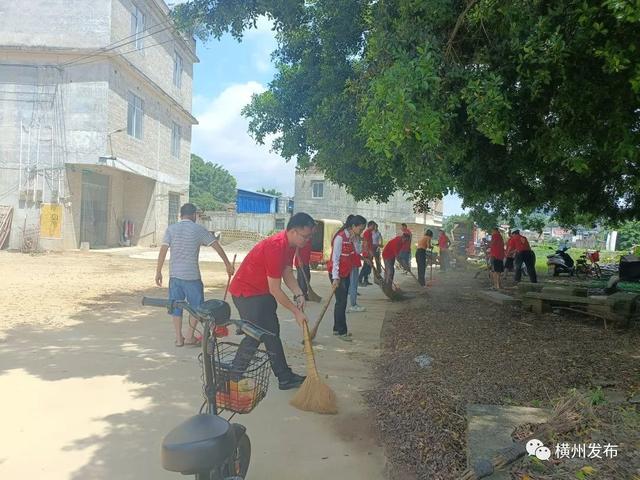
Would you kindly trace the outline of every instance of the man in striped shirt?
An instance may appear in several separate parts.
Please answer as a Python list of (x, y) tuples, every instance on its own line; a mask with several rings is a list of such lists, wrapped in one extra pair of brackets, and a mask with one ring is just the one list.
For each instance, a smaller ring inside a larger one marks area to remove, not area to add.
[[(186, 299), (190, 306), (197, 307), (204, 302), (204, 291), (199, 266), (199, 254), (201, 246), (211, 246), (217, 252), (224, 262), (229, 275), (233, 275), (234, 269), (216, 238), (202, 226), (196, 223), (196, 207), (190, 203), (185, 203), (180, 210), (181, 220), (167, 228), (159, 254), (155, 281), (158, 286), (162, 286), (162, 268), (168, 251), (171, 250), (170, 263), (169, 300), (181, 301)], [(180, 347), (184, 345), (199, 345), (199, 341), (194, 337), (194, 330), (197, 320), (190, 318), (187, 339), (182, 334), (182, 308), (175, 308), (172, 314), (176, 337), (175, 346)]]

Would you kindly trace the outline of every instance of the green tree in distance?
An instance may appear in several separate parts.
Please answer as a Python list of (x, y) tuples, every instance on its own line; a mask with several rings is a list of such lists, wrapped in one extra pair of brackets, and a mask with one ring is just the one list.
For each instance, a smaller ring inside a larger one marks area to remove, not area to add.
[(270, 195), (276, 196), (279, 197), (283, 195), (282, 192), (280, 192), (274, 188), (271, 188), (267, 189), (263, 187), (257, 191), (263, 193)]
[(224, 208), (226, 204), (235, 201), (236, 197), (236, 180), (226, 169), (219, 165), (207, 162), (197, 155), (191, 153), (190, 190), (190, 200), (199, 208), (206, 210), (216, 210)]

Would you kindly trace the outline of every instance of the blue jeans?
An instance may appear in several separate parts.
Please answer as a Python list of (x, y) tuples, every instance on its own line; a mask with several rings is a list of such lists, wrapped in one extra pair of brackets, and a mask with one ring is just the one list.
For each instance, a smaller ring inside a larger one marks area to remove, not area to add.
[(350, 299), (351, 306), (355, 306), (357, 303), (357, 292), (359, 273), (359, 267), (353, 267), (350, 277), (350, 282), (348, 294)]
[[(183, 280), (175, 277), (171, 277), (169, 283), (169, 300), (182, 301), (186, 300), (192, 308), (196, 308), (204, 302), (204, 297), (203, 284), (201, 280)], [(183, 311), (182, 308), (175, 308), (170, 315), (175, 316), (182, 316)]]

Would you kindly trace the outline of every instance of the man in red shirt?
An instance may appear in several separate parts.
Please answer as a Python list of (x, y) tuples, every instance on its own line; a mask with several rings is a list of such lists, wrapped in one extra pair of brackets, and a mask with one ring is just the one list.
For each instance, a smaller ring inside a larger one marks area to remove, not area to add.
[[(277, 307), (279, 303), (293, 314), (297, 323), (302, 327), (307, 318), (304, 312), (305, 297), (293, 273), (292, 263), (296, 248), (302, 248), (311, 238), (316, 223), (307, 213), (297, 213), (291, 217), (285, 230), (261, 241), (247, 254), (230, 284), (229, 291), (242, 319), (253, 323), (275, 334), (264, 337), (265, 348), (270, 353), (272, 369), (278, 379), (280, 390), (286, 390), (299, 387), (306, 377), (293, 373), (288, 365), (280, 337), (280, 327), (277, 315)], [(234, 369), (243, 371), (248, 367), (260, 342), (246, 335), (241, 343), (233, 363)], [(294, 294), (293, 303), (282, 289), (282, 280)]]
[(451, 244), (450, 240), (443, 229), (439, 229), (439, 235), (438, 242), (440, 258), (440, 270), (445, 272), (448, 268), (449, 260), (449, 248)]
[(492, 230), (492, 234), (490, 244), (490, 256), (492, 272), (491, 273), (495, 289), (498, 290), (501, 288), (500, 282), (501, 276), (504, 270), (504, 265), (505, 251), (503, 238), (498, 228), (494, 227)]
[(515, 271), (514, 280), (517, 284), (521, 279), (523, 262), (526, 266), (527, 272), (532, 283), (537, 283), (537, 276), (535, 268), (536, 258), (535, 254), (531, 249), (530, 245), (526, 237), (522, 236), (518, 230), (514, 230), (507, 244), (507, 257), (513, 252), (515, 252)]
[(382, 255), (385, 266), (385, 277), (384, 279), (387, 284), (391, 285), (393, 282), (395, 271), (395, 262), (396, 258), (405, 269), (406, 267), (404, 261), (400, 256), (403, 247), (404, 247), (408, 244), (410, 248), (411, 237), (407, 234), (402, 234), (387, 242), (382, 252)]
[(372, 263), (374, 258), (373, 239), (373, 233), (376, 225), (374, 221), (369, 221), (362, 235), (362, 256), (365, 260), (362, 266), (359, 278), (359, 285), (365, 287), (372, 284), (369, 281), (369, 276), (372, 270), (371, 265), (371, 261)]

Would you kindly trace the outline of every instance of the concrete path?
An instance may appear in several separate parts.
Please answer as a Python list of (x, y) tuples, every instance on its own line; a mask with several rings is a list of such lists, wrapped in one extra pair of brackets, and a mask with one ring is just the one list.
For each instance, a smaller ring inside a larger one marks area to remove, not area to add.
[[(120, 294), (109, 294), (89, 304), (79, 305), (74, 325), (53, 329), (26, 327), (9, 331), (0, 345), (0, 391), (2, 395), (0, 450), (0, 478), (87, 479), (166, 479), (183, 477), (163, 471), (159, 463), (160, 440), (173, 426), (197, 411), (202, 401), (200, 371), (196, 358), (198, 349), (173, 347), (171, 319), (160, 310), (139, 306), (140, 295)], [(253, 413), (234, 419), (248, 427), (253, 453), (248, 479), (255, 480), (383, 479), (385, 459), (372, 431), (372, 419), (363, 402), (361, 392), (370, 386), (372, 362), (379, 353), (379, 336), (385, 309), (389, 304), (376, 286), (362, 289), (361, 304), (367, 307), (367, 313), (350, 314), (348, 321), (354, 336), (353, 344), (344, 343), (331, 335), (333, 315), (330, 308), (318, 334), (316, 345), (318, 367), (338, 396), (340, 413), (335, 416), (323, 416), (298, 411), (287, 404), (293, 392), (280, 392), (273, 378), (269, 394)], [(282, 332), (290, 363), (297, 372), (305, 371), (300, 331), (289, 313), (280, 311)], [(326, 295), (329, 288), (326, 273), (313, 273), (313, 286), (319, 294)], [(310, 304), (310, 318), (316, 317), (320, 305)], [(221, 292), (209, 290), (206, 297), (221, 298)], [(25, 308), (38, 298), (25, 296)], [(149, 289), (145, 294), (158, 295), (159, 289)], [(41, 295), (56, 295), (52, 290)]]

